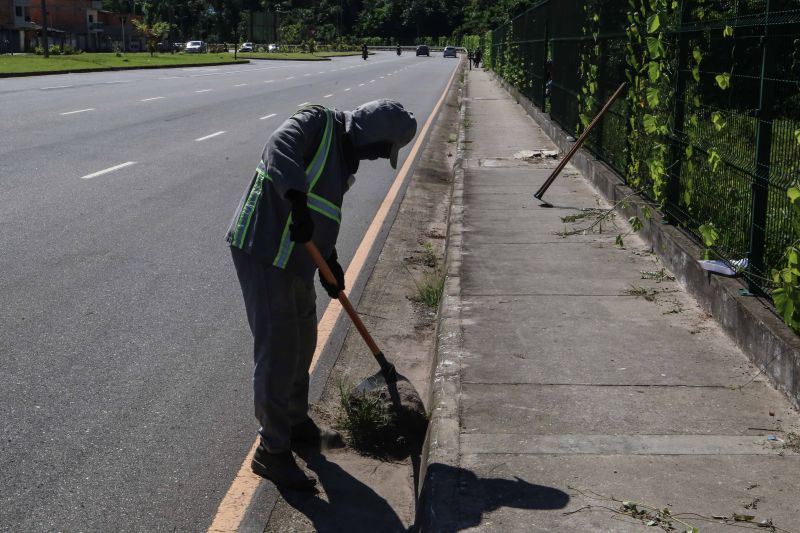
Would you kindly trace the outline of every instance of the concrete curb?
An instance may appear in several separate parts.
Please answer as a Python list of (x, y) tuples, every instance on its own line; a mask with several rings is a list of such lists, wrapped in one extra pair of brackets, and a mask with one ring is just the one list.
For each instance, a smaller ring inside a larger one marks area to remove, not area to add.
[(463, 349), (460, 277), (462, 249), (463, 217), (463, 155), (465, 143), (464, 121), (466, 110), (462, 92), (459, 119), (458, 148), (455, 162), (446, 246), (446, 279), (437, 321), (437, 335), (434, 359), (431, 371), (430, 405), (430, 420), (422, 455), (419, 478), (421, 482), (415, 527), (417, 531), (442, 531), (441, 524), (453, 523), (458, 486), (457, 470), (460, 456), (460, 355)]
[(215, 62), (199, 64), (154, 65), (122, 67), (108, 67), (70, 70), (38, 72), (16, 73), (0, 73), (0, 78), (27, 77), (51, 75), (72, 74), (98, 72), (118, 71), (139, 70), (148, 70), (174, 68), (186, 68), (228, 65), (249, 64), (250, 60), (236, 60), (238, 61), (220, 62)]
[[(712, 274), (702, 269), (697, 262), (703, 250), (677, 227), (665, 224), (662, 216), (653, 209), (653, 218), (647, 221), (641, 212), (648, 201), (640, 197), (633, 197), (630, 207), (621, 210), (626, 217), (638, 216), (644, 225), (639, 234), (650, 243), (655, 253), (706, 311), (711, 314), (748, 357), (770, 380), (773, 385), (787, 396), (795, 408), (800, 408), (800, 338), (786, 326), (776, 314), (770, 302), (759, 298), (740, 294), (743, 285), (737, 280)], [(595, 158), (587, 149), (580, 149), (570, 162), (613, 204), (633, 194), (633, 190), (622, 183), (621, 179), (609, 166)], [(551, 119), (515, 88), (495, 74), (495, 79), (525, 110), (562, 151), (568, 151), (574, 141)]]

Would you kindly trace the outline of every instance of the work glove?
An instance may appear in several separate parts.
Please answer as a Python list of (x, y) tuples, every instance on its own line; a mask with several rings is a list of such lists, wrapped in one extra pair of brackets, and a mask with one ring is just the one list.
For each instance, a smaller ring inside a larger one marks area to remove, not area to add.
[(312, 238), (314, 226), (307, 203), (307, 197), (306, 193), (294, 189), (287, 191), (286, 196), (292, 205), (291, 210), (292, 222), (289, 227), (290, 237), (292, 241), (299, 243), (309, 242)]
[(336, 286), (332, 285), (327, 282), (321, 272), (319, 274), (320, 281), (323, 287), (329, 296), (334, 299), (338, 297), (340, 291), (344, 291), (345, 287), (344, 273), (341, 266), (338, 262), (338, 256), (335, 248), (326, 261), (336, 280)]

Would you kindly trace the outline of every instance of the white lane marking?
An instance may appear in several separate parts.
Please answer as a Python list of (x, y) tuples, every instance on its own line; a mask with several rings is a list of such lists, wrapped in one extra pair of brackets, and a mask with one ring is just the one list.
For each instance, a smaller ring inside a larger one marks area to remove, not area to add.
[(115, 84), (128, 83), (132, 80), (117, 80), (115, 81), (111, 81), (103, 82), (106, 84)]
[(103, 170), (86, 175), (81, 177), (81, 179), (90, 179), (130, 166), (135, 164), (137, 162), (129, 161)]
[(386, 77), (384, 76), (380, 76), (380, 79), (384, 79)]
[(291, 77), (287, 77), (286, 80), (290, 80), (295, 78), (295, 76), (289, 76)]
[(74, 110), (76, 111), (64, 112), (60, 113), (60, 115), (69, 115), (86, 112), (95, 110), (95, 108), (86, 108), (88, 109)]
[(299, 103), (297, 107), (302, 107), (306, 106), (310, 104), (310, 102), (304, 102), (300, 104)]
[(235, 87), (241, 87), (249, 85), (246, 83), (241, 83), (243, 84), (236, 84)]
[(225, 131), (219, 131), (196, 139), (194, 140), (198, 142), (206, 140), (223, 134), (227, 132)]
[(41, 90), (48, 90), (64, 88), (69, 88), (74, 86), (72, 85), (61, 85), (59, 86), (54, 86), (42, 87)]
[(359, 86), (360, 87), (364, 86), (366, 84), (364, 83), (360, 83)]
[(274, 113), (271, 114), (267, 115), (259, 118), (259, 120), (265, 120), (275, 116), (277, 115)]
[(158, 97), (145, 98), (145, 99), (140, 100), (140, 102), (145, 102), (157, 100), (166, 98), (162, 96), (158, 96)]
[(158, 79), (163, 80), (176, 79), (180, 79), (183, 77), (179, 76), (170, 76), (166, 77), (161, 77)]
[[(304, 76), (311, 76), (311, 73), (306, 73), (308, 74), (304, 74)], [(288, 77), (287, 79), (289, 79)]]
[(270, 83), (274, 82), (274, 80), (265, 80), (264, 83)]
[(212, 89), (205, 89), (203, 90), (198, 90), (194, 92), (196, 93), (203, 93), (212, 91)]
[(327, 71), (319, 71), (318, 74), (323, 74)]
[(347, 92), (351, 90), (351, 88), (347, 88), (343, 91), (346, 92)]
[(373, 83), (377, 80), (373, 79), (368, 83)]
[(324, 98), (331, 98), (329, 97), (333, 96), (332, 92), (331, 94), (324, 95), (323, 99)]

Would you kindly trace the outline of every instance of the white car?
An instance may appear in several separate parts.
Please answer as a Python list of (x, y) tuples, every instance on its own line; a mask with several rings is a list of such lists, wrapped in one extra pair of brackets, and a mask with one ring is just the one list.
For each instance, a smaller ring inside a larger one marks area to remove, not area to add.
[(185, 53), (202, 53), (206, 52), (206, 43), (202, 41), (190, 41), (186, 43), (184, 50)]
[(254, 50), (254, 44), (251, 42), (247, 42), (243, 43), (239, 50), (239, 52), (253, 52)]
[(273, 44), (269, 44), (267, 49), (268, 49), (269, 52), (277, 52), (279, 49), (279, 45), (275, 43), (271, 43)]

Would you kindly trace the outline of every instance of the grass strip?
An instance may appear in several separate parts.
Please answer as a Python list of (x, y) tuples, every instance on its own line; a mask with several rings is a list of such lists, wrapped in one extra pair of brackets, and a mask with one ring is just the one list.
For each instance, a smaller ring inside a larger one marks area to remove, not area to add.
[(147, 53), (128, 53), (118, 56), (114, 53), (84, 53), (66, 56), (51, 56), (45, 59), (43, 56), (29, 55), (0, 56), (0, 74), (14, 74), (75, 71), (92, 69), (132, 67), (168, 67), (197, 66), (213, 63), (235, 63), (233, 54), (185, 54), (181, 53), (173, 54), (158, 54), (152, 57)]

